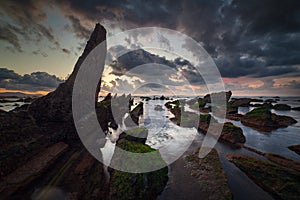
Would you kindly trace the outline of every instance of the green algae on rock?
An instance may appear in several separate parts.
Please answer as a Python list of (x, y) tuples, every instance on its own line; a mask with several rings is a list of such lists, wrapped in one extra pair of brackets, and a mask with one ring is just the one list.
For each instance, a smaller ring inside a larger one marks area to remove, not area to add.
[(270, 161), (265, 160), (261, 160), (256, 157), (238, 154), (232, 154), (227, 156), (228, 160), (232, 162), (239, 168), (244, 172), (257, 184), (272, 195), (275, 199), (281, 199), (294, 200), (299, 199), (300, 191), (300, 172), (295, 170), (290, 169), (285, 166), (282, 166)]

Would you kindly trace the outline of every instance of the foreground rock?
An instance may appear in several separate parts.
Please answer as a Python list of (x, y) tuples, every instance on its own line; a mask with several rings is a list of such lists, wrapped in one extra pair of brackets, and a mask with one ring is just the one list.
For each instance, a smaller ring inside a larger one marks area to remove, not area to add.
[(255, 157), (238, 154), (233, 154), (227, 156), (229, 160), (242, 170), (249, 177), (257, 184), (272, 195), (275, 199), (284, 199), (295, 200), (299, 198), (300, 192), (300, 186), (299, 182), (300, 178), (300, 172), (285, 167), (274, 163), (269, 161), (261, 160)]
[[(0, 143), (1, 147), (0, 156), (0, 167), (1, 197), (11, 199), (28, 199), (55, 191), (54, 187), (63, 188), (68, 198), (83, 199), (104, 198), (106, 188), (103, 170), (103, 165), (99, 163), (85, 151), (78, 137), (73, 123), (72, 110), (72, 89), (76, 75), (83, 61), (89, 53), (94, 48), (106, 38), (106, 30), (99, 24), (97, 24), (87, 44), (81, 57), (79, 58), (71, 75), (66, 82), (61, 84), (56, 90), (43, 97), (35, 99), (26, 99), (25, 102), (34, 101), (28, 106), (23, 106), (10, 112), (0, 112)], [(95, 104), (98, 96), (99, 90), (95, 92)], [(38, 199), (45, 199), (49, 197), (43, 196)], [(51, 188), (42, 189), (47, 186)]]
[(199, 148), (194, 154), (189, 155), (185, 157), (186, 163), (186, 170), (190, 171), (190, 175), (195, 178), (194, 184), (198, 185), (198, 188), (199, 189), (203, 199), (213, 199), (217, 200), (222, 199), (232, 199), (232, 194), (229, 188), (226, 176), (219, 158), (217, 151), (214, 148), (205, 158), (199, 159)]
[(264, 106), (255, 109), (249, 112), (241, 118), (241, 122), (245, 125), (261, 131), (269, 132), (273, 130), (275, 130), (279, 128), (283, 128), (288, 126), (297, 122), (297, 121), (292, 118), (293, 117), (277, 115), (273, 113), (271, 113), (270, 109), (272, 109), (268, 106)]
[(299, 155), (300, 155), (300, 145), (292, 145), (294, 146), (289, 146), (288, 148), (293, 151)]
[[(168, 178), (168, 167), (164, 167), (158, 170), (146, 173), (132, 173), (120, 171), (114, 169), (110, 169), (110, 174), (109, 199), (114, 199), (119, 200), (126, 199), (156, 199), (157, 197), (163, 190), (166, 185)], [(113, 167), (117, 163), (122, 162), (121, 164), (130, 168), (142, 165), (148, 165), (164, 164), (164, 162), (161, 158), (159, 154), (156, 150), (145, 144), (146, 139), (147, 135), (147, 129), (143, 128), (136, 128), (125, 132), (121, 134), (117, 143), (117, 147), (129, 152), (136, 153), (148, 153), (152, 152), (151, 158), (146, 160), (146, 162), (132, 158), (133, 157), (126, 157), (121, 150), (115, 150), (113, 157), (111, 162)]]
[(38, 155), (24, 165), (17, 169), (13, 172), (1, 180), (0, 187), (0, 193), (3, 195), (2, 198), (6, 198), (10, 196), (12, 194), (20, 189), (20, 188), (25, 186), (40, 176), (50, 165), (54, 163), (57, 158), (63, 153), (65, 152), (68, 147), (68, 145), (63, 143), (57, 143), (43, 152)]

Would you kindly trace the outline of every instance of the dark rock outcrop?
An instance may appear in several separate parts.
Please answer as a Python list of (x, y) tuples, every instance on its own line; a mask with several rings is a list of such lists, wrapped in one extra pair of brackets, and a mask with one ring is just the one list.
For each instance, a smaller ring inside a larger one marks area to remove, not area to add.
[(224, 124), (223, 129), (220, 138), (220, 140), (224, 140), (222, 141), (230, 143), (232, 144), (241, 143), (245, 143), (246, 141), (246, 139), (241, 128), (232, 124), (233, 123), (227, 122), (225, 123)]
[[(60, 132), (64, 137), (73, 138), (77, 138), (76, 130), (73, 123), (72, 108), (72, 92), (75, 79), (78, 71), (80, 67), (84, 60), (88, 55), (95, 47), (106, 39), (106, 31), (102, 25), (97, 24), (85, 48), (83, 54), (79, 58), (75, 66), (73, 71), (68, 79), (64, 83), (60, 84), (56, 90), (46, 95), (35, 100), (29, 107), (29, 112), (39, 126), (42, 127), (43, 131), (47, 133), (51, 133), (54, 131)], [(97, 89), (95, 96), (95, 99), (98, 95), (100, 88)], [(100, 80), (99, 82), (99, 87), (100, 87)]]
[(291, 110), (291, 106), (290, 106), (286, 104), (275, 104), (273, 107), (273, 109), (278, 110)]
[(270, 103), (275, 103), (278, 102), (274, 99), (267, 99), (263, 102)]
[(239, 154), (232, 154), (227, 156), (228, 160), (233, 163), (258, 185), (273, 196), (276, 199), (298, 199), (300, 194), (300, 187), (299, 183), (300, 175), (299, 171), (294, 170), (289, 168), (283, 163), (279, 164), (276, 162), (271, 161), (261, 160), (255, 157)]
[[(222, 126), (222, 124), (217, 122), (217, 120), (209, 114), (200, 114), (200, 116), (194, 113), (185, 111), (184, 110), (181, 106), (179, 100), (171, 102), (166, 103), (166, 106), (169, 110), (171, 112), (175, 115), (175, 117), (170, 119), (172, 121), (176, 124), (183, 127), (193, 127), (197, 128), (200, 133), (206, 134), (210, 125), (211, 122), (216, 124), (214, 125), (218, 126)], [(220, 137), (217, 139), (221, 142), (227, 143), (227, 144), (231, 145), (238, 146), (237, 144), (241, 143), (241, 144), (246, 142), (246, 139), (241, 128), (232, 124), (233, 123), (227, 122), (225, 122)], [(238, 114), (235, 115), (238, 116)]]
[(125, 132), (124, 132), (119, 135), (119, 139), (117, 140), (117, 144), (119, 144), (123, 142), (125, 140), (132, 142), (136, 142), (140, 143), (145, 144), (146, 141), (148, 136), (148, 130), (145, 128), (141, 127), (137, 127), (137, 128), (130, 129)]
[(259, 100), (248, 98), (241, 98), (237, 99), (234, 99), (229, 102), (232, 107), (246, 107), (250, 106), (250, 102), (262, 102), (262, 99), (261, 101)]
[[(194, 184), (198, 186), (197, 191), (200, 190), (201, 198), (198, 195), (197, 199), (228, 199), (226, 200), (232, 199), (232, 194), (229, 187), (228, 182), (219, 157), (218, 153), (214, 148), (205, 158), (199, 158), (199, 153), (200, 147), (194, 153), (186, 156), (185, 157), (186, 166), (184, 170), (188, 170), (191, 176), (195, 178), (196, 180)], [(189, 194), (184, 194), (187, 196), (194, 196)], [(191, 197), (186, 199), (192, 199)], [(181, 198), (184, 199), (186, 198)]]
[(68, 145), (63, 143), (57, 143), (35, 157), (30, 161), (26, 164), (17, 169), (13, 172), (5, 177), (0, 184), (0, 190), (1, 194), (6, 195), (1, 198), (5, 198), (8, 197), (15, 192), (20, 189), (20, 188), (25, 186), (42, 174), (60, 155), (65, 152), (68, 147)]
[[(158, 170), (145, 173), (133, 173), (125, 172), (109, 168), (110, 174), (109, 195), (109, 199), (114, 199), (119, 200), (126, 199), (157, 199), (157, 196), (162, 192), (166, 185), (168, 178), (168, 167), (164, 167)], [(118, 140), (116, 145), (123, 150), (128, 151), (134, 153), (145, 153), (156, 152), (151, 158), (150, 160), (144, 161), (145, 163), (139, 163), (140, 161), (133, 158), (128, 158), (121, 162), (127, 166), (138, 166), (141, 164), (152, 165), (156, 163), (156, 162), (161, 163), (165, 162), (161, 158), (159, 152), (145, 144), (145, 139), (148, 134), (147, 129), (143, 128), (134, 128), (125, 132), (121, 134)], [(111, 163), (114, 165), (114, 163), (120, 162), (120, 159), (124, 159), (123, 153), (117, 149), (114, 153)]]
[(292, 110), (300, 111), (300, 107), (293, 107)]
[(242, 124), (246, 125), (258, 130), (268, 132), (275, 130), (279, 128), (283, 128), (288, 126), (297, 122), (296, 120), (291, 117), (287, 116), (276, 115), (276, 114), (270, 112), (271, 107), (269, 106), (264, 106), (255, 109), (249, 112), (241, 118), (241, 120)]
[(292, 145), (294, 146), (289, 146), (288, 148), (293, 151), (299, 155), (300, 155), (300, 145)]
[[(76, 75), (82, 63), (92, 49), (93, 49), (106, 38), (106, 30), (99, 24), (97, 24), (91, 36), (81, 57), (79, 58), (71, 75), (65, 83), (63, 83), (54, 91), (45, 96), (36, 99), (27, 107), (23, 106), (10, 112), (0, 112), (0, 143), (1, 147), (0, 156), (0, 189), (1, 197), (11, 199), (30, 199), (35, 192), (35, 188), (51, 185), (66, 189), (72, 197), (79, 199), (103, 199), (105, 187), (105, 179), (103, 171), (103, 165), (97, 162), (95, 158), (86, 158), (86, 156), (90, 156), (87, 151), (84, 151), (81, 143), (78, 138), (73, 122), (72, 109), (72, 89)], [(100, 87), (95, 94), (95, 101), (98, 97)], [(82, 158), (85, 163), (80, 163)], [(32, 99), (28, 99), (25, 101), (32, 101)], [(1, 196), (3, 191), (5, 195)]]
[(229, 91), (227, 92), (221, 92), (209, 94), (205, 95), (203, 99), (206, 103), (211, 103), (211, 96), (212, 96), (217, 99), (221, 97), (224, 98), (222, 97), (226, 97), (226, 102), (228, 102), (231, 97), (232, 93), (233, 92)]

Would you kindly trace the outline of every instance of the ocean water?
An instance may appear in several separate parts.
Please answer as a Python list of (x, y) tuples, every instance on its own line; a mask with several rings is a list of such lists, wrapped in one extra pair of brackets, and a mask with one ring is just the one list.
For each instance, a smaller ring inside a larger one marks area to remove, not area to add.
[[(140, 120), (140, 126), (145, 126), (148, 130), (148, 137), (146, 143), (153, 148), (159, 150), (163, 158), (167, 163), (171, 163), (181, 156), (187, 150), (194, 140), (197, 140), (200, 146), (204, 136), (197, 132), (196, 128), (186, 128), (177, 126), (169, 120), (173, 115), (163, 105), (167, 102), (163, 100), (151, 100), (149, 101), (144, 101), (144, 113)], [(294, 152), (288, 149), (288, 146), (300, 144), (300, 111), (291, 110), (289, 111), (282, 111), (272, 110), (272, 112), (281, 115), (291, 116), (299, 122), (285, 128), (278, 129), (268, 133), (258, 131), (244, 125), (240, 122), (226, 119), (217, 119), (221, 122), (227, 121), (241, 127), (246, 138), (246, 145), (264, 152), (275, 153), (300, 162), (300, 156)], [(221, 143), (217, 143), (215, 147), (218, 151), (224, 169), (227, 176), (229, 185), (233, 193), (235, 199), (273, 199), (269, 195), (254, 183), (241, 171), (226, 159), (226, 154), (233, 153), (240, 153), (259, 157), (265, 159), (258, 155), (245, 149), (234, 149)], [(104, 148), (101, 149), (106, 165), (109, 165), (115, 147), (114, 140), (116, 140), (115, 136), (121, 132), (110, 130), (113, 132), (111, 136), (107, 138), (107, 142)], [(277, 103), (281, 103), (296, 107), (300, 107), (300, 97), (281, 97)], [(2, 103), (0, 109), (10, 111), (16, 107), (16, 103)], [(255, 108), (253, 107), (240, 107), (238, 112), (244, 114)], [(162, 106), (164, 110), (158, 112), (154, 109), (156, 105)], [(185, 105), (185, 111), (200, 113), (192, 109)], [(134, 106), (142, 100), (135, 97)], [(263, 97), (264, 100), (273, 97)], [(19, 106), (24, 103), (16, 102)], [(258, 99), (260, 97), (249, 97)], [(254, 104), (260, 102), (253, 102)], [(121, 128), (126, 129), (126, 127)]]

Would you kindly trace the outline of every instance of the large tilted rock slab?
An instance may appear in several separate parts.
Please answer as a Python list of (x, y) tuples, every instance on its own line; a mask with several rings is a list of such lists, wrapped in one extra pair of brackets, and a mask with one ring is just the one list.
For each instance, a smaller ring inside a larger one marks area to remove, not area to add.
[[(66, 135), (70, 138), (77, 137), (74, 126), (73, 122), (72, 109), (72, 92), (75, 79), (78, 71), (80, 67), (84, 60), (87, 56), (97, 45), (106, 40), (106, 31), (104, 27), (99, 24), (96, 24), (95, 28), (85, 48), (83, 54), (79, 58), (70, 77), (55, 90), (47, 95), (37, 99), (29, 107), (29, 111), (36, 121), (38, 125), (42, 126), (45, 132), (52, 131), (58, 131)], [(100, 88), (95, 93), (95, 99), (98, 95)], [(99, 87), (100, 87), (100, 79), (99, 81)]]
[(260, 159), (255, 157), (241, 154), (228, 154), (227, 157), (229, 161), (233, 163), (258, 185), (270, 194), (276, 199), (286, 199), (293, 200), (299, 199), (300, 191), (300, 184), (299, 186), (300, 175), (299, 171), (293, 169), (288, 167), (288, 163), (282, 162), (282, 158), (274, 158), (274, 154), (272, 159), (268, 158), (269, 161)]
[(2, 179), (0, 185), (0, 193), (5, 195), (8, 196), (13, 193), (17, 191), (20, 187), (23, 187), (31, 182), (37, 178), (56, 161), (59, 157), (61, 155), (67, 150), (68, 146), (67, 144), (61, 142), (56, 144), (55, 144), (45, 150), (24, 165), (17, 169), (13, 172), (7, 176)]

